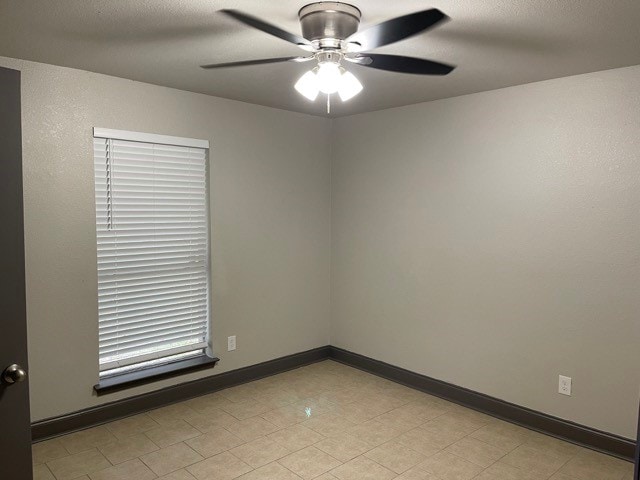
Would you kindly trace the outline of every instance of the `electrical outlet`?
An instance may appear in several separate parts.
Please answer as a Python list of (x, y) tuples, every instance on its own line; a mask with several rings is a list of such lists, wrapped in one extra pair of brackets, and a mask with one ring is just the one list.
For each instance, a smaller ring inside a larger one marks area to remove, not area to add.
[(234, 335), (228, 337), (228, 351), (231, 351), (236, 350), (236, 336)]
[(569, 377), (561, 375), (559, 375), (559, 382), (558, 393), (569, 396), (571, 396), (572, 379)]

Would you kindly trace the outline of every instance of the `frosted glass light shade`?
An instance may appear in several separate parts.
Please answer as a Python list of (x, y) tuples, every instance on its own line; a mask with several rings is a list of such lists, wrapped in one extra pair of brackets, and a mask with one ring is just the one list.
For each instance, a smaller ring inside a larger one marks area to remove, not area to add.
[(346, 101), (352, 98), (356, 95), (362, 91), (363, 87), (359, 81), (351, 72), (346, 71), (342, 75), (339, 83), (338, 93), (342, 101)]
[(319, 64), (317, 75), (316, 73), (319, 90), (324, 93), (329, 94), (337, 92), (341, 82), (342, 73), (339, 64), (331, 62), (325, 62)]
[(317, 97), (320, 90), (318, 85), (318, 81), (317, 76), (313, 71), (308, 71), (297, 81), (294, 87), (298, 92), (311, 101), (314, 101)]

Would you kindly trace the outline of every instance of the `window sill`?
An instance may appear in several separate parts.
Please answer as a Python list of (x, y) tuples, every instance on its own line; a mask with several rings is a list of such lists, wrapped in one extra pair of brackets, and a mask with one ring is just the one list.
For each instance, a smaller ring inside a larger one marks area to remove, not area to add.
[(100, 380), (98, 384), (93, 387), (98, 396), (154, 382), (160, 380), (208, 368), (215, 366), (219, 359), (215, 357), (210, 357), (206, 355), (202, 355), (197, 357), (135, 371), (122, 374)]

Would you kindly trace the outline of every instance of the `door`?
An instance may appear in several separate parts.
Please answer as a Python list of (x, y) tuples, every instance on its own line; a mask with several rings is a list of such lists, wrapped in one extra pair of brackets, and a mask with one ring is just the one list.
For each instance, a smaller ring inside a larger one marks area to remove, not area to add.
[(27, 354), (24, 254), (21, 138), (20, 72), (0, 67), (0, 226), (0, 310), (0, 479), (32, 480), (30, 418), (28, 384), (26, 380)]
[(636, 451), (635, 466), (635, 480), (640, 480), (640, 410), (639, 412), (638, 424), (637, 439)]

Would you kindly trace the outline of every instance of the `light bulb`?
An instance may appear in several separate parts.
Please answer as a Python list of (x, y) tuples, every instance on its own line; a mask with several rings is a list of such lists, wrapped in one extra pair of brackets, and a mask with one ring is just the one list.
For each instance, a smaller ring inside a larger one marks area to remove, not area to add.
[(298, 80), (294, 87), (298, 92), (311, 101), (315, 100), (319, 92), (319, 88), (317, 75), (312, 71), (308, 71)]
[(339, 64), (331, 62), (324, 62), (319, 64), (317, 75), (318, 87), (321, 92), (328, 94), (335, 93), (339, 89), (341, 77), (342, 76)]
[(346, 101), (350, 99), (362, 91), (363, 87), (359, 81), (351, 72), (345, 71), (341, 77), (339, 86), (338, 93), (342, 101)]

